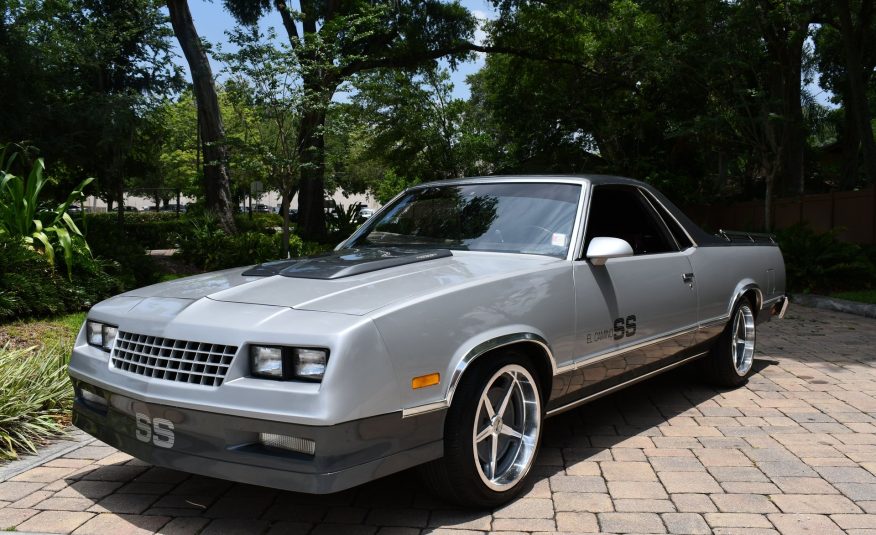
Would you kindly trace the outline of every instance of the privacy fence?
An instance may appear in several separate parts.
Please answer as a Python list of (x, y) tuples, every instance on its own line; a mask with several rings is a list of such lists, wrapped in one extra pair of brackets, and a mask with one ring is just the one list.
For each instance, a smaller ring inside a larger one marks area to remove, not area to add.
[[(841, 228), (838, 237), (844, 241), (861, 244), (876, 244), (876, 189), (872, 187), (864, 190), (817, 194), (775, 199), (773, 206), (773, 230), (786, 228), (800, 222), (805, 222), (815, 231), (822, 232), (835, 228)], [(764, 205), (762, 199), (725, 205), (697, 205), (688, 207), (685, 211), (696, 222), (705, 228), (714, 231), (718, 229), (760, 231), (764, 230)]]

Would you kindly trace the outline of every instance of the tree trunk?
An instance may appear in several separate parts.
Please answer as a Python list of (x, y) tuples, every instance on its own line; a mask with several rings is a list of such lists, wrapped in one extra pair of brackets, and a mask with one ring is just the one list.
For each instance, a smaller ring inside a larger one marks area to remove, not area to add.
[[(848, 88), (844, 105), (845, 113), (852, 115), (851, 120), (855, 125), (860, 142), (865, 174), (869, 182), (876, 182), (876, 144), (873, 133), (866, 91), (865, 76), (862, 57), (863, 44), (862, 33), (857, 30), (852, 21), (849, 0), (836, 0), (835, 3), (845, 56)], [(869, 20), (859, 20), (859, 26), (868, 25)]]
[(283, 256), (285, 258), (290, 258), (290, 221), (289, 212), (291, 201), (297, 191), (293, 189), (283, 192), (281, 199), (281, 213), (283, 217), (283, 234), (282, 238)]
[(324, 179), (325, 161), (324, 148), (325, 144), (324, 131), (326, 115), (324, 106), (318, 106), (305, 111), (301, 121), (298, 139), (301, 178), (299, 185), (299, 191), (298, 234), (305, 240), (322, 241), (326, 240), (325, 209), (325, 188)]
[(770, 85), (773, 98), (777, 99), (775, 112), (781, 117), (780, 168), (781, 181), (780, 190), (787, 193), (802, 194), (805, 182), (804, 162), (806, 134), (801, 99), (802, 54), (808, 28), (808, 21), (803, 21), (797, 27), (790, 30), (785, 29), (767, 36), (768, 49), (776, 65), (771, 75), (773, 79)]
[(772, 229), (772, 206), (775, 177), (775, 173), (770, 170), (765, 178), (764, 218), (764, 228), (766, 232), (770, 232)]
[(119, 178), (117, 180), (116, 192), (117, 206), (117, 222), (121, 227), (124, 223), (124, 214), (125, 210), (124, 205), (124, 194), (123, 179)]
[(204, 160), (204, 181), (206, 208), (216, 213), (220, 227), (227, 232), (232, 233), (236, 231), (233, 217), (230, 190), (230, 182), (227, 166), (227, 150), (225, 134), (210, 64), (195, 28), (188, 5), (186, 0), (166, 0), (173, 28), (190, 68), (197, 106), (199, 124), (202, 136)]
[[(841, 139), (842, 157), (842, 164), (840, 182), (840, 186), (842, 190), (850, 190), (854, 189), (858, 182), (859, 175), (860, 147), (860, 137), (858, 133), (858, 127), (855, 116), (846, 105), (843, 111), (843, 127)], [(848, 89), (847, 84), (843, 94), (847, 95)], [(848, 98), (844, 96), (844, 101)]]

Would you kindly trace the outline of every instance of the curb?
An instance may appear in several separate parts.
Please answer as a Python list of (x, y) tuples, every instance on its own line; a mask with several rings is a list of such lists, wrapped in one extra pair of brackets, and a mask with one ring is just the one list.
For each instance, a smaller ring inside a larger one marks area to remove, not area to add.
[(811, 294), (792, 294), (791, 299), (792, 303), (799, 305), (840, 312), (876, 319), (876, 305)]
[(6, 481), (19, 474), (57, 458), (62, 456), (74, 450), (94, 442), (96, 439), (75, 428), (70, 428), (66, 435), (64, 440), (54, 441), (44, 447), (40, 447), (36, 455), (23, 456), (20, 458), (0, 467), (0, 482)]

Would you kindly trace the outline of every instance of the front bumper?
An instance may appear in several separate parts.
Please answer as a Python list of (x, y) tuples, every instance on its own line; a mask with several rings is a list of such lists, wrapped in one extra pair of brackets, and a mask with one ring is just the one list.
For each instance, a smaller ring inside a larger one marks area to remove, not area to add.
[[(401, 411), (328, 426), (294, 424), (202, 411), (147, 402), (73, 379), (75, 394), (73, 424), (104, 442), (149, 463), (187, 472), (224, 479), (300, 492), (320, 494), (340, 491), (440, 457), (443, 453), (444, 410), (403, 420)], [(261, 446), (258, 433), (268, 433), (309, 439), (315, 442), (315, 454), (311, 455)], [(157, 426), (153, 437), (151, 423)], [(91, 394), (83, 398), (83, 389)]]

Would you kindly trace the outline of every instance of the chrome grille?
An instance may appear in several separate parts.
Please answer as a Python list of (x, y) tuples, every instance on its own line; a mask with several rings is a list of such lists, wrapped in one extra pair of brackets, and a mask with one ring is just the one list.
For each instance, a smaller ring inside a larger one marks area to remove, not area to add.
[(221, 385), (238, 348), (233, 346), (165, 338), (119, 331), (111, 358), (113, 367), (120, 370), (152, 378), (214, 387)]

